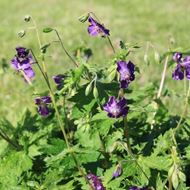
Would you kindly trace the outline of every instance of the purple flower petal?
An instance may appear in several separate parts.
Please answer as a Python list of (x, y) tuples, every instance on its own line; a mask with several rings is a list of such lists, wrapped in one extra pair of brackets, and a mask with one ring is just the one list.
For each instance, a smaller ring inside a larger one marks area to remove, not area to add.
[(38, 107), (38, 111), (41, 116), (47, 116), (49, 114), (49, 110), (47, 106), (42, 105)]
[(30, 79), (35, 77), (35, 74), (32, 68), (30, 67), (28, 68), (23, 70), (26, 76)]
[(130, 82), (134, 80), (135, 79), (135, 75), (134, 74), (135, 68), (134, 64), (130, 61), (128, 63), (124, 61), (118, 61), (117, 64), (117, 71), (119, 72), (120, 76), (120, 87), (123, 88), (127, 88)]
[(94, 189), (97, 190), (105, 190), (105, 189), (101, 181), (98, 177), (91, 173), (87, 175), (87, 179), (91, 182)]
[(61, 74), (57, 75), (56, 75), (51, 78), (53, 78), (55, 83), (58, 85), (62, 84), (62, 82), (65, 76)]
[(181, 62), (182, 57), (182, 53), (178, 52), (176, 52), (173, 56), (173, 60), (178, 63)]
[(122, 173), (122, 168), (120, 164), (118, 164), (116, 168), (116, 169), (112, 175), (113, 178), (115, 178), (119, 177)]
[(129, 107), (128, 109), (127, 105), (127, 102), (125, 98), (123, 98), (117, 101), (115, 97), (111, 96), (113, 97), (110, 97), (108, 101), (103, 107), (104, 111), (106, 111), (107, 112), (109, 117), (115, 118), (122, 117), (120, 116), (125, 117), (127, 115)]
[(44, 103), (48, 104), (52, 102), (51, 97), (49, 96), (45, 96), (40, 99), (42, 99)]
[(184, 77), (184, 72), (182, 66), (178, 64), (176, 68), (172, 74), (172, 78), (175, 80), (182, 80)]
[(96, 36), (100, 34), (103, 38), (104, 37), (108, 35), (110, 35), (109, 32), (109, 30), (105, 28), (102, 24), (99, 23), (91, 17), (89, 17), (88, 20), (90, 24), (88, 28), (88, 33), (92, 36)]
[(190, 79), (190, 68), (189, 66), (186, 70), (186, 77), (189, 81)]
[(35, 100), (35, 104), (38, 105), (38, 110), (39, 114), (43, 116), (47, 116), (49, 113), (49, 111), (48, 104), (52, 102), (50, 97), (48, 96), (44, 96), (42, 97), (36, 97)]
[(19, 64), (16, 57), (11, 60), (12, 65), (15, 70), (19, 70), (19, 65), (17, 64)]
[(190, 67), (190, 56), (186, 56), (183, 60), (182, 66), (185, 68), (186, 68)]

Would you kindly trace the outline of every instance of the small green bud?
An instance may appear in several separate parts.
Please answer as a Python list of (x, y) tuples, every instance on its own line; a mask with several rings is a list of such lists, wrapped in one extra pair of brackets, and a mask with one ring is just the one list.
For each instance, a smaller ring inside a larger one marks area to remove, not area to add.
[(93, 93), (94, 97), (97, 99), (99, 95), (98, 90), (96, 86), (94, 86)]
[(89, 13), (85, 13), (85, 14), (79, 17), (78, 20), (83, 23), (86, 22), (89, 16)]
[(85, 91), (85, 95), (88, 96), (92, 90), (92, 82), (90, 82), (87, 86)]
[(26, 34), (24, 30), (22, 30), (18, 32), (18, 36), (21, 38), (25, 36), (25, 34)]
[(154, 55), (155, 61), (159, 63), (160, 61), (160, 56), (158, 52), (156, 51), (155, 50)]
[(146, 53), (144, 56), (144, 62), (147, 64), (149, 64), (148, 55)]
[(24, 18), (25, 23), (26, 22), (30, 22), (31, 18), (31, 16), (30, 15), (26, 15)]

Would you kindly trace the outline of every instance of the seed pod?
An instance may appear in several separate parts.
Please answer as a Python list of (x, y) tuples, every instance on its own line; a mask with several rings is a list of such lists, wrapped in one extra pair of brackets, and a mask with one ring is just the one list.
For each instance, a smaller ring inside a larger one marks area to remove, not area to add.
[(24, 18), (25, 23), (26, 22), (30, 22), (31, 18), (31, 16), (30, 15), (26, 15)]

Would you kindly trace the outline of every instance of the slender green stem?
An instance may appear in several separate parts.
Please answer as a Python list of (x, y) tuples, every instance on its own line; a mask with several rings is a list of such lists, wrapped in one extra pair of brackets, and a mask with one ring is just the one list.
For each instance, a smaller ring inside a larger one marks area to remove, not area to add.
[(127, 117), (125, 117), (124, 120), (124, 135), (126, 138), (126, 149), (129, 155), (134, 159), (136, 164), (142, 172), (149, 182), (149, 179), (145, 172), (144, 171), (141, 167), (138, 162), (134, 156), (134, 155), (131, 148), (129, 137), (129, 131), (127, 123)]
[(57, 30), (55, 28), (54, 30), (61, 44), (62, 48), (66, 54), (70, 59), (76, 67), (80, 66), (78, 64), (69, 53), (64, 46), (63, 42)]
[(121, 144), (127, 152), (129, 155), (130, 157), (131, 155), (132, 161), (133, 159), (140, 170), (141, 170), (144, 175), (147, 179), (149, 182), (149, 178), (145, 172), (139, 164), (137, 160), (132, 152), (133, 151), (129, 151), (128, 146), (128, 145), (121, 143)]
[(101, 148), (100, 146), (101, 150), (101, 151), (105, 159), (106, 163), (106, 168), (109, 164), (109, 159), (110, 157), (106, 150), (105, 144), (100, 134), (99, 135), (101, 145), (100, 143)]
[[(41, 51), (42, 43), (41, 42), (39, 33), (37, 25), (34, 19), (33, 18), (32, 16), (31, 18), (36, 32), (37, 39), (39, 44), (39, 47), (40, 51)], [(47, 80), (48, 80), (48, 79), (45, 63), (44, 56), (45, 55), (41, 52), (42, 59), (42, 61), (43, 71), (46, 76)]]
[(162, 74), (162, 78), (161, 78), (159, 90), (157, 94), (157, 98), (160, 98), (163, 88), (166, 74), (167, 67), (169, 56), (167, 56), (164, 63), (164, 68)]
[(169, 184), (169, 188), (168, 186), (169, 189), (167, 190), (173, 190), (172, 185), (172, 180), (170, 176), (168, 180)]
[(107, 36), (108, 41), (113, 51), (114, 54), (116, 52), (114, 47), (109, 36)]
[(127, 146), (127, 148), (130, 155), (134, 154), (132, 152), (132, 151), (129, 138), (129, 131), (127, 123), (127, 117), (126, 117), (122, 120), (124, 120), (124, 137), (125, 137), (127, 141), (126, 140)]
[[(43, 70), (41, 67), (33, 52), (34, 51), (31, 51), (34, 57), (40, 71), (41, 72), (48, 87), (52, 101), (55, 111), (58, 123), (60, 127), (64, 137), (67, 147), (68, 148), (73, 159), (80, 173), (84, 178), (87, 183), (88, 184), (89, 184), (91, 190), (94, 190), (93, 186), (91, 184), (87, 178), (86, 178), (85, 174), (82, 169), (75, 155), (75, 154), (72, 149), (71, 145), (69, 143), (65, 129), (64, 124), (61, 119), (61, 117), (56, 104), (55, 97), (50, 84), (47, 73), (46, 69), (45, 62), (44, 54), (42, 52), (42, 60)], [(35, 27), (38, 41), (40, 47), (40, 51), (42, 46), (40, 39), (38, 29), (35, 20), (32, 18), (33, 23)], [(62, 46), (69, 56), (70, 56), (66, 50), (65, 49), (63, 45), (62, 41), (59, 42), (61, 42)], [(57, 35), (58, 35), (59, 40), (61, 40), (61, 39), (57, 31), (55, 30)]]
[(190, 82), (189, 80), (189, 85), (188, 90), (186, 96), (184, 109), (181, 116), (179, 121), (175, 129), (174, 130), (175, 134), (177, 130), (179, 130), (180, 127), (184, 117), (185, 117), (186, 113), (187, 113), (188, 105), (188, 101), (190, 94)]
[(1, 132), (0, 133), (0, 137), (6, 141), (8, 143), (13, 146), (16, 150), (20, 150), (20, 149), (19, 145), (18, 145), (13, 142), (12, 141), (7, 135)]
[(65, 129), (64, 124), (62, 121), (60, 114), (57, 107), (54, 94), (51, 87), (48, 78), (47, 80), (47, 75), (45, 75), (33, 52), (32, 53), (35, 59), (36, 64), (38, 65), (39, 69), (42, 74), (42, 76), (43, 76), (49, 90), (52, 101), (55, 111), (58, 123), (60, 127), (63, 134), (64, 139), (71, 155), (80, 173), (84, 178), (88, 184), (89, 184), (91, 189), (94, 190), (93, 186), (90, 183), (86, 177), (85, 174), (82, 169), (74, 153), (70, 144), (69, 143)]

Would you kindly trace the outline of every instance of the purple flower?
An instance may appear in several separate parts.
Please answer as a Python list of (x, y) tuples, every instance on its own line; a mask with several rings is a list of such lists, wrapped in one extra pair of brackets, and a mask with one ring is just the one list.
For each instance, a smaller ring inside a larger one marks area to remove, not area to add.
[[(190, 80), (190, 56), (186, 56), (184, 59), (180, 58), (180, 61), (178, 58), (178, 62), (176, 67), (172, 74), (172, 78), (175, 80), (183, 80), (185, 75), (187, 79)], [(174, 56), (176, 55), (177, 56), (176, 54), (181, 54), (179, 53), (175, 53)]]
[(61, 84), (63, 79), (64, 79), (65, 76), (61, 74), (53, 76), (54, 82), (58, 85), (60, 85)]
[(186, 56), (183, 60), (182, 64), (181, 62), (182, 66), (183, 66), (187, 69), (188, 68), (190, 68), (190, 56)]
[(116, 168), (116, 169), (112, 175), (114, 179), (115, 178), (119, 177), (122, 173), (122, 168), (120, 164), (118, 164)]
[(181, 62), (182, 57), (182, 53), (178, 52), (176, 52), (175, 54), (174, 52), (173, 59), (175, 62)]
[(18, 71), (22, 70), (26, 76), (27, 77), (30, 79), (34, 78), (35, 74), (32, 68), (31, 64), (34, 62), (32, 56), (29, 52), (29, 50), (23, 47), (18, 47), (16, 48), (17, 54), (15, 56), (11, 61), (13, 68)]
[(121, 98), (117, 101), (115, 97), (111, 96), (113, 97), (110, 97), (108, 101), (103, 107), (103, 108), (107, 113), (108, 111), (108, 116), (112, 118), (118, 118), (122, 116), (123, 117), (125, 117), (127, 115), (129, 108), (127, 105), (127, 102), (125, 98), (123, 97)]
[(135, 186), (131, 186), (133, 187), (129, 187), (129, 190), (148, 190), (148, 188), (146, 187), (142, 187), (142, 188)]
[(175, 69), (173, 73), (172, 74), (172, 78), (175, 80), (182, 80), (184, 77), (184, 71), (183, 67), (179, 64), (178, 64)]
[(123, 88), (127, 88), (130, 82), (134, 80), (135, 78), (134, 72), (135, 70), (134, 71), (135, 67), (134, 64), (130, 61), (127, 62), (123, 61), (118, 61), (117, 64), (117, 71), (119, 72), (120, 76), (120, 87)]
[(50, 97), (48, 96), (42, 96), (44, 97), (39, 97), (35, 98), (35, 104), (38, 105), (38, 110), (39, 114), (43, 116), (47, 116), (49, 114), (49, 110), (48, 105), (49, 104), (52, 102)]
[(102, 37), (104, 37), (110, 35), (109, 32), (109, 30), (105, 28), (102, 24), (99, 23), (90, 16), (89, 16), (88, 20), (90, 24), (88, 28), (88, 32), (91, 36), (95, 36), (100, 35)]
[(105, 189), (101, 181), (98, 177), (91, 173), (87, 175), (87, 179), (91, 182), (94, 189), (97, 190), (105, 190)]

